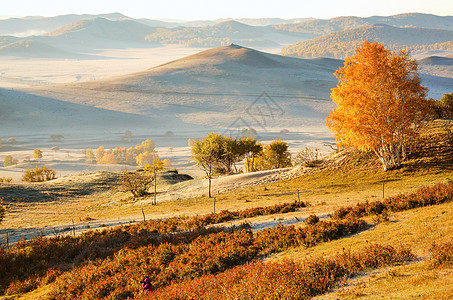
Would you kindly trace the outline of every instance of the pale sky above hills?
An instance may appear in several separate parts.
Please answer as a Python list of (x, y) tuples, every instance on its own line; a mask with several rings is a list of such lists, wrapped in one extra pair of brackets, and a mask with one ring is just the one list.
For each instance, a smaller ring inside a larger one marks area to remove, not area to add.
[(239, 18), (243, 17), (252, 18), (272, 17), (287, 18), (301, 18), (305, 17), (328, 18), (339, 16), (356, 16), (365, 17), (375, 15), (383, 16), (411, 12), (429, 13), (439, 15), (453, 15), (453, 0), (380, 0), (376, 1), (360, 0), (325, 0), (321, 1), (305, 0), (232, 0), (226, 1), (204, 0), (131, 0), (127, 1), (121, 0), (82, 0), (72, 1), (50, 0), (13, 0), (2, 4), (0, 15), (5, 16), (30, 16), (34, 15), (51, 16), (73, 13), (78, 14), (88, 13), (93, 14), (113, 12), (119, 12), (134, 18), (167, 19), (175, 19), (192, 20), (224, 18)]

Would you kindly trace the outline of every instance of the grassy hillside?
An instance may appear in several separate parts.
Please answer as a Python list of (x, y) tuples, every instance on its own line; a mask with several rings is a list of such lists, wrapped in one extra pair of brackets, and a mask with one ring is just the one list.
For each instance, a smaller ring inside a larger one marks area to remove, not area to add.
[(302, 41), (286, 47), (282, 49), (282, 55), (288, 55), (308, 58), (315, 57), (324, 57), (343, 58), (353, 55), (356, 49), (366, 40), (370, 42), (378, 42), (393, 50), (408, 49), (414, 54), (424, 51), (438, 49), (440, 44), (445, 44), (445, 50), (453, 50), (446, 45), (453, 40), (453, 31), (447, 30), (424, 28), (401, 28), (380, 24), (369, 26), (364, 26), (357, 28), (344, 30), (331, 33), (306, 41)]
[(75, 57), (75, 55), (65, 51), (56, 48), (37, 41), (29, 40), (20, 40), (15, 42), (1, 46), (0, 47), (0, 55), (10, 56), (33, 57), (66, 58)]
[(131, 41), (144, 42), (145, 36), (153, 32), (155, 29), (146, 25), (130, 20), (118, 20), (114, 21), (103, 18), (95, 18), (93, 19), (81, 20), (62, 27), (45, 35), (51, 37), (63, 37), (71, 39), (78, 39), (85, 40), (87, 43), (90, 39), (97, 38), (125, 41)]
[[(8, 294), (19, 294), (36, 299), (45, 296), (54, 299), (124, 299), (131, 297), (142, 299), (201, 299), (224, 298), (231, 293), (252, 299), (261, 298), (264, 293), (271, 299), (289, 298), (304, 299), (327, 292), (337, 285), (339, 289), (334, 296), (364, 296), (383, 295), (392, 288), (391, 292), (397, 299), (415, 295), (440, 298), (451, 293), (448, 284), (453, 276), (451, 251), (453, 246), (451, 206), (453, 199), (453, 185), (445, 182), (453, 177), (453, 143), (443, 121), (439, 121), (426, 128), (418, 140), (418, 148), (400, 170), (383, 172), (373, 156), (351, 152), (334, 154), (321, 168), (304, 170), (298, 177), (225, 193), (217, 196), (217, 206), (230, 210), (203, 216), (171, 218), (144, 222), (97, 232), (93, 231), (74, 237), (41, 238), (21, 243), (7, 251), (0, 251), (0, 270), (9, 274), (3, 277), (2, 283)], [(203, 198), (179, 200), (166, 208), (173, 210), (177, 207), (195, 214), (209, 210), (213, 200)], [(274, 218), (274, 224), (289, 218), (307, 221), (291, 226), (281, 225), (259, 231), (260, 218)], [(156, 291), (149, 294), (140, 294), (138, 282), (144, 275), (150, 275)], [(252, 221), (250, 225), (231, 228), (205, 226), (234, 219)], [(301, 191), (302, 203), (275, 205), (289, 199), (297, 199), (297, 190)], [(385, 181), (385, 199), (381, 199), (383, 178)], [(267, 203), (274, 205), (265, 209), (257, 208)], [(314, 214), (320, 216), (321, 220), (309, 216)], [(255, 262), (265, 258), (265, 263)], [(439, 283), (446, 288), (436, 288)], [(259, 280), (251, 280), (260, 274)], [(420, 270), (426, 275), (420, 277)]]

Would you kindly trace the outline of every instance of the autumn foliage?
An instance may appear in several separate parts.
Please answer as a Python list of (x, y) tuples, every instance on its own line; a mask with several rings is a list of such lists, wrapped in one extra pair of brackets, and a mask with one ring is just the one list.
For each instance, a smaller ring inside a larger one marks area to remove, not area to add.
[(404, 50), (397, 54), (376, 43), (370, 43), (366, 41), (357, 49), (355, 55), (346, 59), (343, 66), (338, 69), (335, 73), (339, 81), (338, 86), (332, 90), (331, 98), (338, 105), (327, 118), (326, 124), (334, 133), (341, 145), (353, 146), (363, 150), (372, 150), (380, 159), (385, 170), (398, 168), (406, 157), (408, 153), (407, 144), (415, 135), (419, 127), (432, 115), (431, 102), (425, 99), (426, 93), (426, 88), (422, 87), (418, 73), (416, 61), (411, 59), (408, 53)]
[[(336, 212), (333, 219), (308, 221), (300, 227), (282, 225), (253, 232), (247, 225), (234, 228), (213, 227), (207, 228), (198, 226), (223, 221), (231, 215), (236, 217), (288, 211), (298, 203), (232, 212), (227, 212), (192, 218), (186, 217), (155, 220), (98, 231), (88, 231), (76, 237), (71, 236), (35, 239), (29, 242), (20, 242), (8, 250), (0, 248), (0, 290), (13, 294), (29, 291), (52, 281), (50, 299), (124, 299), (148, 296), (152, 299), (225, 299), (232, 293), (242, 299), (259, 298), (263, 295), (269, 295), (269, 299), (299, 299), (307, 299), (332, 287), (339, 279), (363, 270), (400, 262), (412, 258), (412, 254), (406, 249), (396, 249), (390, 246), (372, 245), (363, 253), (344, 252), (332, 258), (315, 258), (301, 265), (290, 262), (281, 264), (253, 263), (257, 259), (295, 247), (308, 247), (355, 233), (367, 228), (367, 224), (358, 216), (378, 214), (383, 210), (398, 211), (453, 201), (453, 183), (444, 183), (433, 186), (421, 188), (409, 194), (389, 198), (382, 202), (369, 203), (362, 207), (344, 210)], [(435, 259), (443, 264), (451, 262), (451, 244), (435, 248)], [(145, 275), (151, 277), (155, 292), (148, 294), (141, 294), (138, 283)]]
[(354, 253), (346, 251), (331, 258), (315, 257), (300, 263), (289, 261), (281, 263), (264, 263), (259, 261), (238, 267), (218, 275), (208, 275), (203, 277), (174, 284), (149, 294), (143, 294), (137, 299), (266, 299), (310, 299), (325, 292), (334, 286), (338, 280), (365, 270), (404, 262), (413, 259), (413, 254), (407, 248), (396, 248), (388, 245), (372, 244), (363, 251)]

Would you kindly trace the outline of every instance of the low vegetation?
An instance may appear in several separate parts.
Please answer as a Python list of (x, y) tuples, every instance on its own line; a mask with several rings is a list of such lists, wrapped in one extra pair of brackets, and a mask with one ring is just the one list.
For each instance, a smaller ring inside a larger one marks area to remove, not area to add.
[(430, 261), (433, 267), (437, 268), (442, 267), (452, 267), (453, 265), (453, 240), (449, 240), (445, 241), (440, 241), (436, 243), (432, 246), (430, 250), (431, 254), (431, 258)]
[(12, 182), (13, 178), (9, 177), (0, 177), (0, 183), (8, 183)]
[(302, 149), (295, 155), (294, 161), (296, 165), (301, 165), (307, 167), (314, 167), (320, 163), (321, 163), (320, 158), (321, 156), (318, 148), (310, 147), (306, 147)]
[[(342, 214), (343, 210), (334, 213), (334, 219), (311, 221), (301, 227), (280, 225), (276, 227), (254, 232), (246, 228), (237, 228), (227, 229), (220, 227), (204, 229), (201, 224), (224, 221), (224, 212), (202, 218), (206, 221), (200, 223), (200, 217), (151, 221), (129, 226), (97, 232), (87, 232), (78, 237), (61, 237), (50, 239), (39, 239), (18, 244), (8, 251), (2, 250), (1, 270), (8, 273), (1, 276), (10, 280), (1, 284), (5, 287), (10, 286), (9, 293), (17, 293), (13, 286), (20, 286), (17, 281), (29, 282), (33, 289), (54, 279), (52, 299), (71, 299), (75, 297), (79, 299), (108, 298), (124, 299), (137, 296), (137, 280), (146, 275), (151, 276), (158, 295), (168, 290), (159, 288), (168, 286), (169, 291), (174, 289), (172, 284), (179, 281), (186, 282), (195, 278), (218, 273), (261, 257), (296, 247), (312, 247), (321, 242), (325, 242), (363, 230), (368, 227), (366, 223), (350, 214)], [(412, 209), (418, 205), (400, 205), (402, 198), (409, 199), (405, 203), (424, 203), (424, 205), (434, 205), (453, 200), (449, 195), (453, 192), (453, 183), (444, 183), (430, 187), (425, 187), (408, 195), (386, 199), (389, 204), (402, 209)], [(378, 248), (386, 253), (387, 257), (392, 257), (390, 248)], [(264, 208), (270, 214), (283, 207)], [(246, 211), (231, 213), (236, 216), (247, 215)], [(189, 227), (199, 229), (170, 233)], [(369, 213), (378, 215), (381, 211), (369, 209)], [(331, 286), (337, 279), (335, 276), (326, 288)], [(323, 270), (329, 264), (318, 266)], [(260, 208), (254, 214), (263, 213)], [(108, 276), (109, 280), (99, 280)]]
[(52, 169), (45, 166), (41, 167), (37, 166), (33, 169), (26, 169), (22, 177), (22, 180), (28, 182), (42, 182), (51, 180), (56, 179), (56, 171)]
[(332, 258), (315, 257), (300, 263), (289, 261), (281, 263), (270, 263), (256, 262), (232, 269), (219, 275), (211, 275), (180, 283), (176, 283), (148, 294), (141, 295), (138, 299), (228, 299), (232, 298), (247, 299), (257, 299), (265, 295), (266, 299), (308, 299), (327, 291), (335, 285), (340, 279), (368, 270), (390, 265), (399, 264), (409, 261), (414, 257), (409, 249), (397, 248), (387, 245), (374, 244), (359, 252), (344, 252)]

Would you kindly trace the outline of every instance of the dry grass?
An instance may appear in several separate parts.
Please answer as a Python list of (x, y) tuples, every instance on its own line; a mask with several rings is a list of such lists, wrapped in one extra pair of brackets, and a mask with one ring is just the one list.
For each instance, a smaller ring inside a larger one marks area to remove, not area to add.
[(444, 269), (440, 270), (430, 268), (426, 262), (420, 262), (399, 266), (381, 269), (366, 275), (347, 280), (338, 288), (333, 292), (320, 296), (314, 299), (414, 299), (449, 299), (453, 293), (453, 269)]
[(429, 250), (433, 243), (453, 239), (453, 203), (411, 210), (392, 215), (390, 222), (377, 224), (369, 230), (360, 233), (356, 235), (327, 243), (321, 244), (309, 249), (302, 248), (294, 249), (274, 256), (268, 261), (283, 261), (287, 259), (299, 260), (315, 255), (333, 256), (339, 252), (351, 250), (356, 251), (363, 249), (371, 243), (384, 243), (394, 245), (402, 245), (409, 246), (417, 256), (417, 260), (411, 264), (383, 269), (346, 280), (330, 293), (322, 295), (317, 299), (354, 299), (358, 298), (371, 299), (381, 299), (385, 298), (398, 299), (405, 299), (413, 297), (423, 299), (446, 299), (453, 294), (453, 268), (447, 267), (438, 269), (432, 267), (429, 262), (430, 254)]
[[(173, 216), (205, 214), (213, 211), (213, 200), (206, 197), (183, 198), (173, 201), (160, 202), (158, 196), (158, 205), (154, 206), (150, 205), (151, 199), (133, 200), (131, 196), (117, 191), (115, 187), (120, 174), (103, 172), (91, 175), (82, 175), (59, 179), (54, 182), (39, 184), (5, 184), (0, 187), (0, 194), (9, 196), (5, 201), (8, 213), (1, 228), (17, 236), (26, 234), (25, 230), (35, 235), (40, 233), (49, 234), (60, 232), (70, 232), (73, 219), (77, 231), (104, 226), (110, 226), (143, 220), (142, 207), (147, 219), (163, 218)], [(353, 205), (359, 202), (376, 200), (382, 198), (382, 183), (385, 179), (385, 197), (392, 196), (413, 190), (423, 185), (429, 185), (440, 181), (453, 179), (453, 166), (452, 157), (441, 148), (439, 157), (426, 159), (426, 153), (438, 145), (431, 142), (429, 147), (407, 162), (401, 169), (388, 172), (384, 172), (374, 160), (374, 156), (353, 155), (332, 157), (331, 163), (297, 178), (246, 187), (215, 195), (216, 199), (216, 211), (225, 210), (240, 210), (260, 206), (266, 206), (297, 200), (297, 191), (300, 190), (300, 199), (310, 205), (296, 213), (286, 214), (284, 218), (304, 218), (312, 214), (324, 216), (343, 206)], [(254, 223), (277, 221), (281, 216), (253, 218)], [(437, 128), (430, 128), (426, 139), (433, 135), (442, 140), (442, 132)], [(168, 183), (162, 182), (159, 190), (169, 187)], [(188, 181), (181, 185), (191, 185)]]

